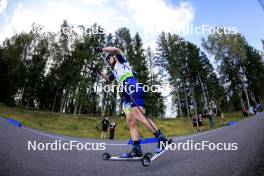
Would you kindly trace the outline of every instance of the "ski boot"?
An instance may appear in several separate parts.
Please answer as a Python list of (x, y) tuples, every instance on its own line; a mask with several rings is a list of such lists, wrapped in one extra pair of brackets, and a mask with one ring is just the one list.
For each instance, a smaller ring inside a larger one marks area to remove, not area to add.
[(161, 152), (166, 149), (167, 146), (172, 143), (172, 139), (168, 140), (163, 134), (160, 130), (157, 130), (154, 134), (155, 136), (158, 140), (158, 144), (156, 149), (155, 152), (157, 154)]
[(123, 154), (119, 157), (122, 158), (127, 158), (142, 157), (143, 155), (143, 151), (142, 153), (141, 147), (139, 141), (135, 141), (134, 140), (133, 145), (132, 151), (131, 151), (128, 153)]

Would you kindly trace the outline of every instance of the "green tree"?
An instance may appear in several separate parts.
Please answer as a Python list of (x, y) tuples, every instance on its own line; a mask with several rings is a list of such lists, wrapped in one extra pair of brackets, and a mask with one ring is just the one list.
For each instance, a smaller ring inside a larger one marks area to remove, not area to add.
[(155, 60), (155, 64), (159, 69), (159, 74), (163, 75), (169, 82), (173, 89), (172, 93), (175, 94), (176, 100), (175, 104), (176, 104), (178, 112), (177, 114), (181, 117), (185, 112), (185, 116), (190, 117), (190, 109), (189, 107), (190, 103), (190, 99), (188, 98), (190, 93), (188, 87), (190, 86), (188, 78), (188, 72), (186, 58), (185, 46), (185, 42), (183, 38), (175, 34), (169, 34), (171, 33), (166, 34), (162, 32), (157, 42), (158, 46), (157, 53), (157, 59)]
[(15, 98), (18, 92), (20, 92), (19, 96), (22, 96), (23, 88), (26, 81), (26, 73), (27, 67), (26, 69), (27, 56), (31, 42), (32, 42), (32, 36), (29, 36), (31, 35), (25, 33), (21, 33), (10, 38), (11, 39), (6, 39), (3, 43), (2, 50), (1, 48), (0, 67), (0, 84), (1, 90), (0, 101), (9, 104), (14, 104), (15, 102)]
[(257, 50), (251, 46), (246, 43), (245, 44), (246, 54), (246, 58), (243, 63), (245, 68), (245, 75), (246, 73), (248, 87), (250, 91), (250, 96), (251, 102), (255, 104), (258, 103), (262, 102), (262, 101), (264, 98), (264, 92), (263, 94), (264, 86), (264, 79), (263, 81), (264, 73), (264, 63), (260, 53), (261, 52)]
[(222, 34), (218, 33), (212, 34), (208, 36), (207, 40), (203, 39), (203, 46), (208, 52), (212, 54), (217, 61), (220, 62), (219, 71), (222, 81), (225, 86), (225, 90), (228, 100), (232, 101), (232, 104), (235, 110), (241, 109), (237, 105), (237, 100), (239, 99), (242, 108), (245, 108), (245, 100), (249, 109), (250, 103), (248, 93), (248, 86), (246, 83), (247, 79), (245, 73), (245, 68), (243, 64), (246, 58), (246, 51), (244, 46), (245, 40), (240, 34), (225, 34), (223, 30)]

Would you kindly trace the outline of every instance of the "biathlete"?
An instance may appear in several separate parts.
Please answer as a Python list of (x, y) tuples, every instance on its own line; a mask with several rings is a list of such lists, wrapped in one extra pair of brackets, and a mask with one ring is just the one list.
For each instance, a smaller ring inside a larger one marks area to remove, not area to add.
[(101, 72), (101, 75), (105, 80), (110, 81), (117, 79), (118, 83), (123, 86), (123, 91), (122, 89), (124, 99), (123, 103), (123, 109), (125, 113), (131, 136), (133, 143), (132, 141), (133, 149), (128, 153), (124, 154), (119, 157), (124, 158), (128, 158), (139, 157), (143, 156), (143, 154), (140, 143), (140, 135), (139, 131), (137, 127), (136, 120), (137, 120), (150, 130), (158, 140), (158, 145), (156, 151), (158, 153), (165, 149), (163, 144), (160, 148), (161, 142), (168, 145), (168, 141), (163, 134), (158, 128), (154, 122), (150, 118), (146, 119), (146, 118), (142, 112), (144, 111), (143, 106), (143, 98), (142, 100), (143, 92), (142, 85), (138, 83), (134, 76), (133, 71), (128, 61), (120, 49), (113, 47), (106, 47), (104, 48), (97, 48), (96, 51), (99, 52), (107, 52), (109, 53), (106, 59), (107, 63), (113, 68), (115, 75), (112, 73), (108, 75)]

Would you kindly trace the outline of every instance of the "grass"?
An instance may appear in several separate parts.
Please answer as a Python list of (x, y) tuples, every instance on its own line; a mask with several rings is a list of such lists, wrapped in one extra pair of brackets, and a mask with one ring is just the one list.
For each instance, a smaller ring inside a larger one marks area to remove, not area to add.
[[(101, 118), (82, 115), (83, 116), (77, 116), (65, 114), (52, 113), (41, 111), (28, 111), (21, 109), (0, 104), (0, 116), (7, 118), (12, 118), (21, 122), (25, 126), (32, 128), (57, 134), (89, 138), (99, 138), (101, 131)], [(160, 129), (168, 136), (179, 136), (183, 135), (192, 134), (193, 132), (192, 122), (187, 119), (154, 119), (155, 122)], [(110, 118), (109, 121), (113, 120), (116, 122), (117, 126), (115, 134), (115, 139), (129, 139), (130, 137), (128, 127), (124, 118), (119, 118)], [(225, 124), (226, 124), (230, 121), (235, 121), (243, 120), (242, 114), (239, 112), (234, 112), (232, 113), (226, 113), (225, 116), (226, 117)], [(144, 138), (149, 137), (154, 137), (151, 133), (141, 125), (139, 125), (139, 129), (141, 134)], [(208, 119), (203, 119), (203, 131), (210, 130), (209, 122)], [(214, 118), (215, 128), (220, 128), (220, 122), (218, 118)]]

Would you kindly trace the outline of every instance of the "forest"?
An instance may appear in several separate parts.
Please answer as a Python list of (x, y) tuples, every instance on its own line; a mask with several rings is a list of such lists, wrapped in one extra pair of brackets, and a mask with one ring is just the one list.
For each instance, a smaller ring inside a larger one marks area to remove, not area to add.
[[(114, 46), (119, 48), (124, 52), (137, 75), (137, 80), (145, 85), (160, 85), (166, 82), (173, 88), (168, 97), (164, 97), (161, 92), (145, 92), (144, 99), (146, 114), (152, 118), (164, 117), (166, 109), (168, 98), (172, 100), (172, 106), (178, 117), (189, 118), (195, 113), (201, 113), (206, 114), (211, 110), (225, 112), (241, 111), (243, 108), (248, 109), (252, 106), (263, 102), (264, 98), (264, 71), (263, 51), (258, 50), (251, 46), (243, 35), (239, 33), (233, 34), (215, 33), (210, 35), (206, 38), (202, 38), (202, 49), (175, 33), (160, 33), (156, 42), (158, 46), (154, 49), (149, 47), (145, 48), (139, 33), (132, 35), (129, 29), (124, 27), (106, 35), (89, 33), (77, 33), (73, 31), (67, 34), (63, 33), (64, 28), (70, 26), (66, 20), (60, 26), (61, 30), (57, 33), (51, 32), (44, 32), (41, 26), (33, 24), (30, 33), (22, 32), (4, 40), (0, 47), (0, 102), (8, 105), (26, 109), (42, 110), (56, 113), (106, 115), (116, 116), (120, 114), (122, 107), (122, 97), (116, 92), (112, 92), (118, 101), (113, 100), (111, 96), (100, 88), (104, 83), (92, 68), (97, 67), (103, 70), (108, 70), (95, 51), (97, 46)], [(99, 25), (94, 23), (95, 28)], [(114, 82), (106, 84), (117, 84)]]

